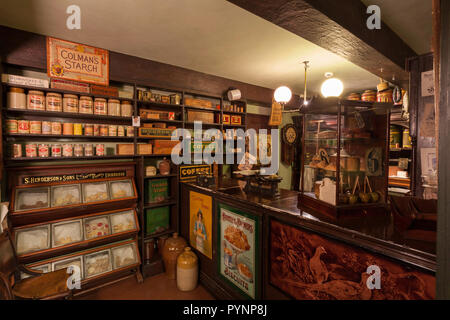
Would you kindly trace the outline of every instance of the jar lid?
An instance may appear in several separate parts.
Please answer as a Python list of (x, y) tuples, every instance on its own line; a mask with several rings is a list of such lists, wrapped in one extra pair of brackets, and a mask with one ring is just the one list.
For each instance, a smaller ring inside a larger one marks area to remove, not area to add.
[(72, 94), (64, 94), (64, 98), (73, 98), (77, 99), (78, 97), (76, 95)]
[(120, 101), (116, 99), (109, 99), (108, 102), (111, 103), (120, 103)]
[(48, 92), (47, 95), (48, 96), (57, 97), (61, 98), (61, 94), (52, 92)]
[(121, 104), (127, 104), (131, 105), (132, 104), (131, 101), (125, 100), (121, 102), (123, 103)]
[(23, 93), (25, 92), (23, 88), (11, 87), (9, 88), (9, 92)]
[(30, 94), (41, 95), (45, 94), (41, 91), (35, 90), (31, 90), (27, 93)]
[(80, 96), (80, 100), (91, 100), (92, 102), (92, 97), (88, 96)]
[(104, 98), (97, 98), (96, 96), (95, 101), (107, 102), (106, 101), (106, 99)]

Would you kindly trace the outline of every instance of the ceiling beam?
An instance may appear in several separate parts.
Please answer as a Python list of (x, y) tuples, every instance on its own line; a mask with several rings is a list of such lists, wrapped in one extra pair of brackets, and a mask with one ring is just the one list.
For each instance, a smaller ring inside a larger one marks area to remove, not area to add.
[(385, 24), (381, 22), (381, 29), (368, 30), (366, 23), (370, 15), (366, 13), (366, 6), (359, 0), (341, 0), (337, 1), (321, 0), (272, 0), (268, 1), (254, 0), (226, 0), (297, 35), (317, 45), (338, 55), (368, 71), (391, 82), (406, 85), (408, 81), (408, 74), (405, 70), (405, 62), (407, 58), (418, 55)]

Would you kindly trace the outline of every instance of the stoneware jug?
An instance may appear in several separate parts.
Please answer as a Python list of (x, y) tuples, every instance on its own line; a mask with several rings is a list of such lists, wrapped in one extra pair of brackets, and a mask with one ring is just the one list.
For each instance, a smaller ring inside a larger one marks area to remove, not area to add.
[(166, 240), (163, 248), (162, 255), (165, 268), (165, 272), (169, 279), (176, 279), (176, 272), (177, 260), (178, 256), (182, 253), (187, 244), (184, 238), (178, 236), (178, 233), (174, 233), (172, 237)]
[(197, 285), (198, 277), (198, 259), (194, 252), (193, 253), (190, 247), (185, 247), (184, 252), (179, 255), (177, 261), (177, 286), (180, 291), (190, 291), (195, 289)]

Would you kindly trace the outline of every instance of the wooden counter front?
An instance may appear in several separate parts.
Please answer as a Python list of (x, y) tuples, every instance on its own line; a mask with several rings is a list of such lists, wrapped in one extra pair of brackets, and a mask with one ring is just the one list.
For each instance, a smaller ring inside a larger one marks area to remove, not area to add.
[[(271, 299), (434, 299), (436, 262), (433, 245), (422, 243), (410, 246), (394, 233), (391, 216), (387, 213), (369, 217), (351, 217), (335, 220), (319, 213), (305, 212), (297, 208), (297, 192), (285, 190), (281, 190), (280, 198), (274, 200), (262, 198), (257, 195), (247, 195), (238, 187), (234, 180), (213, 188), (205, 188), (187, 183), (182, 184), (181, 233), (189, 243), (190, 233), (189, 193), (194, 192), (210, 196), (212, 200), (212, 259), (195, 250), (200, 262), (200, 281), (220, 299), (240, 299), (249, 297), (221, 277), (218, 270), (220, 244), (218, 238), (218, 202), (227, 205), (258, 219), (261, 227), (258, 239), (258, 260), (255, 264), (255, 270), (260, 270), (255, 279), (259, 286), (256, 298)], [(381, 271), (381, 290), (365, 290), (368, 274), (366, 268), (372, 265), (378, 266)]]

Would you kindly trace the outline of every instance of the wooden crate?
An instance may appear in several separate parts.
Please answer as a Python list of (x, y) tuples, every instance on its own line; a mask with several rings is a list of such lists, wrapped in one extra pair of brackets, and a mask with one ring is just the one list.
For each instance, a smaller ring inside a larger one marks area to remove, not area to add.
[(187, 106), (205, 108), (211, 109), (213, 108), (212, 103), (211, 101), (202, 99), (186, 98), (184, 98), (184, 104)]
[(187, 117), (189, 122), (200, 121), (207, 123), (214, 123), (214, 113), (210, 112), (198, 111), (188, 110), (187, 113)]
[(138, 144), (137, 146), (137, 150), (139, 155), (148, 155), (152, 154), (152, 144)]
[(180, 141), (162, 140), (154, 140), (153, 143), (153, 153), (156, 154), (170, 154), (172, 153), (172, 149), (180, 143)]
[(134, 155), (134, 144), (117, 144), (116, 147), (116, 154), (119, 155)]

